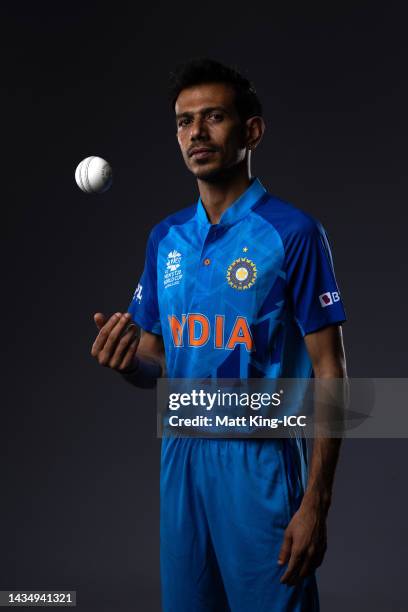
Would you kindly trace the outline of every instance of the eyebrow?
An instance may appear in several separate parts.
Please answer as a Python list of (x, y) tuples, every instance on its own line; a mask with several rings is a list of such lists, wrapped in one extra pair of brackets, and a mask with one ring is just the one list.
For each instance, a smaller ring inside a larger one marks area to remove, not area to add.
[[(198, 113), (202, 115), (209, 113), (208, 112), (219, 110), (227, 114), (228, 114), (228, 110), (221, 106), (215, 106), (213, 107), (207, 107), (203, 109)], [(176, 114), (176, 120), (177, 120), (182, 117), (189, 117), (193, 115), (194, 113), (187, 111), (184, 112), (179, 114)]]

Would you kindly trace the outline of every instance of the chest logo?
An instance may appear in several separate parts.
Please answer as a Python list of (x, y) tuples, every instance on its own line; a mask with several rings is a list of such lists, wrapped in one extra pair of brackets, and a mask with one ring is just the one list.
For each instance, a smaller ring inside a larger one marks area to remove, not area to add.
[(182, 255), (175, 249), (170, 251), (167, 257), (166, 266), (164, 274), (164, 287), (167, 288), (179, 284), (183, 276), (181, 268), (181, 263)]
[(257, 269), (255, 263), (250, 259), (241, 257), (234, 260), (228, 267), (226, 276), (228, 283), (233, 289), (242, 290), (248, 289), (255, 283), (257, 276)]

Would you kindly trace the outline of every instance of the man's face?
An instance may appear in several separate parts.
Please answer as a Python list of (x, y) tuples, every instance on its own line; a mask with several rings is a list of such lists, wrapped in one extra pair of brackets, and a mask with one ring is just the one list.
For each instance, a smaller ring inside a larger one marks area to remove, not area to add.
[(181, 91), (175, 105), (177, 128), (177, 137), (183, 157), (187, 166), (198, 179), (209, 180), (221, 176), (224, 170), (237, 164), (243, 160), (246, 154), (245, 131), (245, 126), (242, 122), (235, 107), (235, 93), (232, 87), (227, 84), (219, 83), (212, 83), (192, 86)]

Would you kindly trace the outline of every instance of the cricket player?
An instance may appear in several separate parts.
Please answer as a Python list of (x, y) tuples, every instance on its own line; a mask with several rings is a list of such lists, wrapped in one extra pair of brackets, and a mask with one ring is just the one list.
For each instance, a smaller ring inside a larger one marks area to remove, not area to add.
[[(178, 68), (172, 76), (171, 99), (177, 125), (177, 139), (185, 164), (197, 180), (199, 196), (197, 203), (177, 210), (154, 227), (148, 238), (144, 269), (126, 314), (119, 312), (108, 318), (97, 312), (94, 317), (99, 332), (91, 350), (98, 363), (119, 372), (124, 379), (139, 387), (155, 387), (158, 378), (346, 378), (346, 369), (341, 326), (346, 317), (335, 276), (328, 238), (319, 220), (270, 194), (259, 179), (251, 175), (251, 158), (266, 131), (260, 102), (252, 84), (237, 71), (210, 59), (195, 59)], [(315, 438), (309, 463), (304, 438), (244, 439), (169, 437), (162, 439), (161, 464), (161, 571), (163, 612), (315, 612), (320, 609), (315, 573), (326, 551), (326, 523), (340, 443), (339, 439)], [(135, 322), (142, 330), (139, 339)], [(169, 195), (176, 202), (176, 191)]]

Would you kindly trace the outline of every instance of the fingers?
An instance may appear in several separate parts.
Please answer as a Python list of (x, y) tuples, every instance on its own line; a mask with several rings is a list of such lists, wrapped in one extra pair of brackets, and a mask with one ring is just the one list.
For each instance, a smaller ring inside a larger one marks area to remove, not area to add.
[(287, 563), (290, 557), (292, 542), (292, 537), (289, 530), (285, 529), (284, 538), (280, 551), (278, 559), (278, 564), (281, 565)]
[[(139, 339), (138, 328), (135, 324), (130, 322), (132, 316), (128, 313), (115, 313), (100, 329), (99, 333), (92, 347), (91, 354), (96, 357), (100, 365), (107, 366), (120, 371), (127, 368), (131, 365), (138, 347)], [(104, 319), (103, 313), (96, 313), (94, 318), (98, 326)]]
[[(124, 334), (126, 335), (125, 329), (127, 325), (130, 321), (130, 314), (125, 312), (117, 321), (115, 325), (111, 328), (101, 352), (102, 359), (104, 360), (104, 364), (112, 366), (111, 361), (114, 356), (117, 347), (119, 342)], [(122, 346), (123, 349), (123, 343)]]
[(129, 344), (128, 348), (123, 357), (122, 361), (118, 367), (118, 370), (122, 372), (126, 371), (128, 369), (132, 369), (132, 367), (135, 367), (135, 357), (139, 343), (140, 337), (138, 334), (135, 339)]
[(291, 555), (289, 561), (286, 571), (281, 578), (280, 582), (292, 586), (296, 583), (300, 569), (303, 564), (304, 558), (304, 554), (299, 550), (292, 548)]
[(99, 330), (100, 329), (101, 329), (104, 324), (106, 323), (107, 317), (102, 313), (95, 313), (94, 315), (94, 319), (95, 323)]
[(327, 544), (325, 543), (321, 549), (317, 554), (315, 560), (315, 568), (318, 568), (322, 563), (326, 553), (327, 548)]
[(123, 367), (123, 362), (125, 359), (128, 366), (128, 361), (132, 359), (133, 354), (136, 352), (140, 337), (138, 333), (137, 325), (131, 324), (119, 338), (114, 353), (109, 361), (109, 365), (111, 368), (121, 370)]
[(310, 560), (309, 564), (308, 562), (305, 568), (303, 566), (299, 574), (302, 578), (312, 571), (316, 569), (322, 564), (327, 548), (327, 544), (328, 543), (324, 542), (316, 548), (313, 546), (309, 549), (308, 553)]
[(300, 580), (310, 574), (315, 567), (314, 562), (314, 560), (312, 556), (307, 556), (299, 570), (298, 577)]
[(320, 566), (323, 560), (327, 546), (318, 549), (313, 545), (304, 551), (300, 551), (297, 553), (293, 551), (285, 574), (282, 577), (280, 581), (292, 586), (313, 572), (316, 568)]
[(104, 363), (100, 363), (99, 358), (101, 353), (104, 348), (109, 335), (119, 320), (120, 313), (115, 313), (117, 314), (112, 315), (108, 321), (102, 327), (92, 347), (91, 351), (91, 355), (98, 358), (99, 363), (102, 365), (107, 365)]
[(285, 532), (283, 541), (278, 559), (278, 564), (281, 565), (287, 562), (287, 567), (279, 582), (294, 586), (315, 570), (322, 562), (327, 546), (325, 522), (319, 521), (314, 519), (310, 522), (310, 514), (305, 513), (301, 514), (300, 511), (295, 514)]
[(313, 546), (307, 550), (306, 555), (303, 556), (303, 561), (299, 567), (298, 571), (297, 576), (294, 576), (290, 584), (294, 584), (299, 581), (306, 577), (314, 571), (323, 561), (324, 553), (319, 552), (319, 554)]

